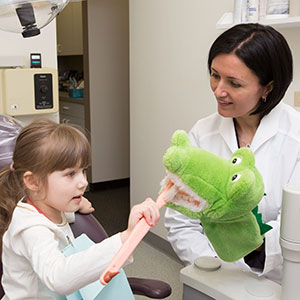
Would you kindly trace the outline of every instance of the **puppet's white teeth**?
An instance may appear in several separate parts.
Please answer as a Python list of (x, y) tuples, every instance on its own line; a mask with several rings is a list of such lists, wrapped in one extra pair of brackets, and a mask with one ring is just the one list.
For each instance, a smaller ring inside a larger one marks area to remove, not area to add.
[(180, 192), (176, 194), (176, 196), (170, 201), (175, 204), (186, 208), (194, 212), (199, 212), (204, 209), (203, 204), (205, 202), (201, 202), (192, 198), (191, 196), (187, 195), (182, 195)]
[(172, 181), (177, 188), (178, 188), (178, 192), (172, 200), (170, 200), (173, 204), (179, 205), (188, 209), (195, 212), (199, 212), (208, 207), (208, 203), (184, 184), (178, 176), (169, 172), (168, 172), (167, 176), (164, 178), (161, 184), (163, 188), (166, 187), (169, 181)]

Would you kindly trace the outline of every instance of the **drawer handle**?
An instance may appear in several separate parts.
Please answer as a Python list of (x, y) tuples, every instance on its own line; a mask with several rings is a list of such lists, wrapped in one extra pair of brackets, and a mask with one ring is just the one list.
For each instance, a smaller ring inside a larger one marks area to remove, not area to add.
[(66, 106), (61, 107), (65, 110), (69, 110), (70, 108), (67, 106)]

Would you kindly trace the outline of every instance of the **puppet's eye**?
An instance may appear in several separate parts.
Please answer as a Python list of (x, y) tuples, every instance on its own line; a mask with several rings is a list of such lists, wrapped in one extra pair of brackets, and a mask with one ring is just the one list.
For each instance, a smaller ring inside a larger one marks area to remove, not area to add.
[(242, 159), (238, 157), (235, 157), (232, 161), (233, 164), (237, 164), (241, 163)]
[(232, 177), (232, 181), (235, 182), (239, 180), (241, 176), (241, 174), (236, 174)]

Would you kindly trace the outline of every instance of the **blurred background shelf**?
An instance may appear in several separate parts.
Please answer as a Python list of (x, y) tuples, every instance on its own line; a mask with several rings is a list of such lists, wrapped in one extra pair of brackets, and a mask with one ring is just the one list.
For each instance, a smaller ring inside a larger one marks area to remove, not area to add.
[[(287, 17), (274, 19), (270, 19), (260, 20), (259, 23), (265, 25), (269, 25), (273, 27), (278, 29), (283, 28), (289, 28), (300, 27), (300, 16), (296, 16), (292, 17)], [(233, 12), (228, 12), (223, 14), (223, 15), (218, 22), (216, 26), (217, 29), (227, 29), (235, 25), (237, 25), (233, 23)]]

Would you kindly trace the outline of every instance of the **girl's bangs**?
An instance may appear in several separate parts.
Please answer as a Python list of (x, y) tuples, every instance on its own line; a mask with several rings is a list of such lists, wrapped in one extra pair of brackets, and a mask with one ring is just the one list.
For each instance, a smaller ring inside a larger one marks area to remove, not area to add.
[(73, 128), (67, 127), (69, 128), (62, 128), (58, 131), (51, 134), (43, 145), (43, 155), (48, 163), (48, 168), (45, 164), (45, 159), (41, 164), (45, 167), (44, 171), (47, 173), (76, 167), (85, 168), (89, 166), (91, 161), (90, 148), (89, 142), (83, 133)]

